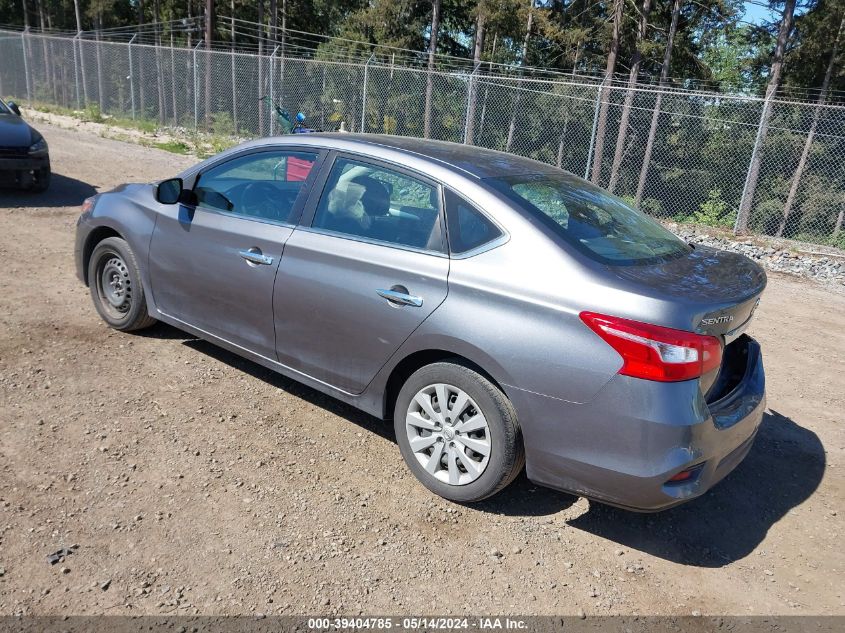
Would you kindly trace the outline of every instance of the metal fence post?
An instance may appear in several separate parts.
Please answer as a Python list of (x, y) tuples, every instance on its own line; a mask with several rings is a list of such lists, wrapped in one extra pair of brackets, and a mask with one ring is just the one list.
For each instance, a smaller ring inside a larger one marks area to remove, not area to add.
[(79, 37), (78, 33), (71, 40), (73, 50), (74, 64), (75, 90), (76, 92), (77, 108), (81, 110), (81, 99), (79, 79), (77, 39)]
[(361, 125), (360, 130), (361, 134), (365, 132), (366, 114), (366, 107), (368, 83), (368, 72), (370, 63), (374, 57), (374, 52), (368, 59), (365, 65), (364, 70), (362, 100)]
[(22, 50), (23, 54), (24, 70), (26, 89), (28, 103), (32, 103), (28, 58), (28, 45), (26, 36), (28, 35), (28, 28), (21, 33)]
[[(270, 81), (269, 92), (271, 105), (273, 103), (275, 86), (275, 57), (279, 48), (278, 44), (271, 53), (270, 60)], [(274, 136), (275, 134), (276, 116), (270, 116), (269, 135)], [(281, 107), (284, 107), (283, 103)]]
[(589, 173), (592, 160), (597, 130), (597, 126), (601, 102), (601, 97), (605, 81), (608, 77), (604, 77), (601, 82), (597, 87), (597, 95), (589, 147), (585, 170), (584, 179), (589, 179)]
[[(770, 96), (767, 96), (763, 104), (758, 128), (747, 171), (736, 219), (733, 230), (737, 235), (743, 222), (743, 206), (745, 201), (749, 186), (754, 163), (758, 156), (763, 132), (764, 124), (770, 104)], [(744, 218), (746, 223), (750, 216), (752, 199), (748, 206), (748, 217)]]
[(480, 69), (480, 63), (474, 67), (472, 72), (469, 76), (467, 86), (467, 95), (465, 113), (465, 124), (463, 134), (463, 144), (467, 144), (469, 139), (470, 130), (474, 125), (474, 109), (476, 72)]
[(127, 46), (129, 66), (129, 82), (132, 118), (134, 121), (136, 117), (136, 109), (134, 89), (134, 82), (133, 59), (132, 53), (133, 43), (137, 36), (136, 32), (129, 41)]
[(199, 107), (198, 100), (198, 85), (197, 62), (197, 55), (196, 57), (197, 50), (205, 41), (201, 39), (192, 50), (192, 60), (194, 103), (194, 131), (198, 130), (198, 111)]

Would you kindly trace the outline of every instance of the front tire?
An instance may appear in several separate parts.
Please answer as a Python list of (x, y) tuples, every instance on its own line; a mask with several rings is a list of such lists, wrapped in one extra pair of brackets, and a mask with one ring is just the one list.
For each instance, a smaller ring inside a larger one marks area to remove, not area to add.
[(100, 316), (110, 327), (122, 331), (131, 331), (143, 329), (156, 323), (156, 319), (149, 315), (144, 291), (141, 281), (139, 267), (134, 254), (127, 243), (122, 238), (110, 237), (99, 242), (92, 252), (88, 267), (88, 278), (90, 293), (96, 309)]
[(466, 503), (479, 501), (495, 494), (512, 482), (524, 466), (524, 452), (522, 438), (514, 408), (503, 392), (481, 373), (457, 361), (436, 363), (423, 367), (409, 377), (398, 395), (394, 413), (394, 425), (397, 441), (404, 459), (412, 473), (432, 492), (452, 501)]

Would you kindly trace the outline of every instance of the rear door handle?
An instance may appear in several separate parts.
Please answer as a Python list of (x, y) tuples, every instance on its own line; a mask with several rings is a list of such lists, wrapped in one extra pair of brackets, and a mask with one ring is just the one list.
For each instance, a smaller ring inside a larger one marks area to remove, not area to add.
[(380, 296), (395, 304), (416, 307), (421, 307), (423, 304), (423, 299), (418, 296), (411, 295), (406, 292), (402, 292), (393, 288), (391, 289), (379, 289), (375, 292)]
[(271, 265), (273, 262), (273, 257), (263, 255), (260, 249), (256, 247), (251, 247), (253, 248), (238, 251), (241, 258), (242, 258), (252, 265)]

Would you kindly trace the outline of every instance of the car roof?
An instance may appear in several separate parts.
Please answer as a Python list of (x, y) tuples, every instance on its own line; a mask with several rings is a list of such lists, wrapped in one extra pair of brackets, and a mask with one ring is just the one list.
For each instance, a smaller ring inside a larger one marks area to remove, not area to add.
[[(550, 165), (531, 159), (507, 153), (465, 144), (403, 136), (374, 134), (332, 133), (309, 133), (267, 138), (255, 142), (255, 145), (288, 143), (295, 139), (305, 145), (322, 145), (340, 150), (358, 152), (375, 157), (379, 156), (382, 150), (392, 150), (406, 155), (412, 164), (413, 159), (420, 159), (451, 167), (476, 178), (492, 178), (515, 174), (561, 172)], [(325, 144), (320, 141), (331, 141)]]

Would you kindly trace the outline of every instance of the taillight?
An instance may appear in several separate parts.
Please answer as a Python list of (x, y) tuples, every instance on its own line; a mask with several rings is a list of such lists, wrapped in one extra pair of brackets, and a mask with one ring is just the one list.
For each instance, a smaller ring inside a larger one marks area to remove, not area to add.
[(619, 374), (650, 380), (667, 382), (694, 379), (718, 367), (721, 362), (722, 348), (718, 338), (590, 312), (581, 312), (580, 317), (593, 331), (618, 352), (624, 361)]

